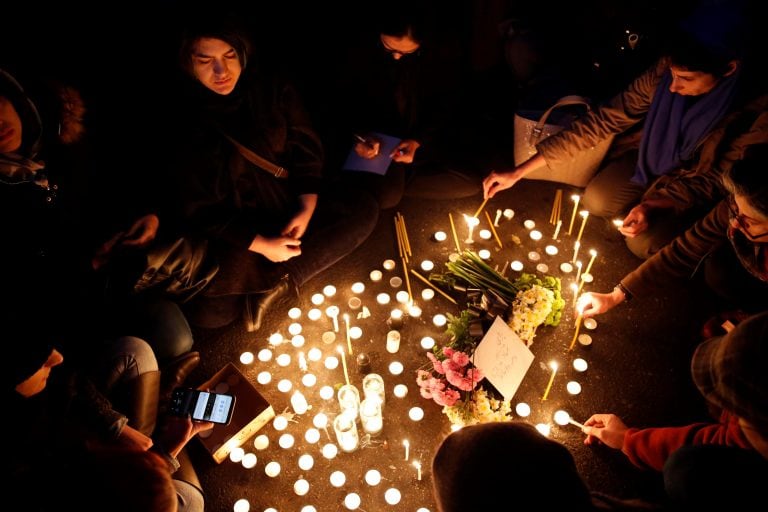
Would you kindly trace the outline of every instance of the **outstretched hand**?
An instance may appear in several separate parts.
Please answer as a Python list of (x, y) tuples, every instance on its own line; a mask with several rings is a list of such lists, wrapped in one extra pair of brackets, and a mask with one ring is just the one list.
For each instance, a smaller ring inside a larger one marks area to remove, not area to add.
[(624, 294), (619, 289), (614, 289), (611, 293), (606, 293), (586, 292), (579, 296), (577, 300), (577, 310), (582, 312), (583, 317), (590, 317), (607, 312), (625, 300)]
[(623, 235), (632, 238), (646, 231), (648, 227), (648, 209), (645, 205), (641, 203), (632, 208), (623, 220), (623, 223), (619, 230)]
[(628, 428), (620, 418), (613, 414), (594, 414), (585, 422), (582, 430), (587, 436), (583, 442), (587, 445), (602, 443), (614, 449), (622, 449)]
[(488, 199), (494, 197), (497, 192), (510, 188), (518, 182), (520, 178), (514, 171), (500, 172), (492, 171), (483, 181), (483, 187), (484, 199)]

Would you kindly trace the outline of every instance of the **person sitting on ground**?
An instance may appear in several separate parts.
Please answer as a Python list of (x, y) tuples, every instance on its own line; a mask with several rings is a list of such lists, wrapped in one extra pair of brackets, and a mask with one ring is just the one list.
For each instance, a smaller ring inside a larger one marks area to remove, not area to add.
[(763, 81), (751, 77), (744, 39), (748, 31), (742, 6), (720, 4), (705, 6), (694, 12), (669, 40), (663, 59), (636, 79), (621, 93), (567, 128), (537, 144), (538, 154), (511, 171), (492, 172), (484, 180), (485, 197), (492, 197), (500, 191), (511, 187), (528, 173), (547, 164), (567, 160), (574, 153), (588, 150), (610, 135), (619, 135), (597, 174), (586, 186), (582, 204), (591, 214), (603, 217), (625, 216), (621, 229), (633, 254), (647, 259), (694, 223), (724, 196), (719, 176), (742, 157), (748, 146), (768, 142), (768, 89)]
[(708, 214), (687, 231), (622, 279), (611, 293), (586, 292), (578, 298), (577, 307), (587, 317), (605, 313), (631, 297), (642, 297), (677, 280), (689, 277), (702, 268), (704, 282), (725, 302), (723, 309), (739, 309), (752, 313), (766, 309), (768, 305), (768, 254), (765, 243), (768, 234), (768, 144), (753, 146), (743, 160), (739, 161), (722, 177), (725, 189), (729, 191), (729, 196), (721, 202)]
[(191, 21), (181, 40), (180, 63), (184, 73), (184, 103), (179, 110), (184, 123), (179, 130), (179, 163), (182, 217), (194, 232), (206, 237), (220, 264), (220, 271), (203, 293), (205, 299), (197, 303), (197, 324), (212, 327), (231, 322), (240, 306), (248, 332), (260, 328), (266, 310), (279, 298), (292, 294), (296, 301), (299, 287), (358, 247), (371, 233), (378, 219), (377, 205), (370, 195), (337, 187), (325, 187), (323, 177), (323, 148), (306, 115), (296, 91), (290, 84), (259, 61), (247, 33), (232, 20), (211, 18)]
[[(615, 414), (594, 414), (584, 424), (585, 444), (602, 443), (623, 452), (635, 466), (660, 471), (674, 469), (674, 475), (665, 475), (668, 493), (677, 507), (682, 510), (701, 510), (722, 505), (735, 510), (749, 510), (764, 497), (764, 482), (768, 481), (768, 374), (764, 371), (768, 360), (768, 311), (747, 318), (726, 335), (708, 340), (698, 346), (691, 360), (691, 373), (696, 387), (711, 406), (719, 410), (719, 422), (700, 422), (683, 426), (638, 429), (628, 427)], [(684, 447), (699, 447), (703, 445), (720, 445), (704, 450), (687, 450), (670, 461), (676, 451)], [(713, 485), (700, 485), (707, 481)]]

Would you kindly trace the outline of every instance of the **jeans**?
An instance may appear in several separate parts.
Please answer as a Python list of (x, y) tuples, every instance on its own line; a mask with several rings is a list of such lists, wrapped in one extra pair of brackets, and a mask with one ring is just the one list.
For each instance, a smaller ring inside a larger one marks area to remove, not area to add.
[(140, 338), (129, 336), (125, 336), (105, 342), (101, 356), (96, 361), (96, 367), (94, 371), (94, 379), (97, 386), (107, 394), (118, 385), (127, 383), (142, 374), (158, 370), (158, 364), (153, 351), (149, 344)]

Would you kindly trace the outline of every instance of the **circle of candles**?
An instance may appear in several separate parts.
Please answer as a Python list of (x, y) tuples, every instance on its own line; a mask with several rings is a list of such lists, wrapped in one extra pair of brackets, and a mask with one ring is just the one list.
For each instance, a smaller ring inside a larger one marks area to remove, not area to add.
[(289, 309), (288, 314), (289, 318), (293, 319), (295, 320), (300, 318), (302, 313), (300, 308), (296, 307), (293, 307)]
[(313, 308), (308, 311), (307, 315), (310, 320), (315, 321), (319, 320), (320, 319), (322, 315), (322, 311), (317, 308)]
[(356, 297), (351, 297), (348, 302), (348, 305), (351, 310), (355, 310), (359, 309), (362, 305), (362, 302), (360, 298)]
[(433, 239), (438, 242), (443, 242), (447, 239), (447, 235), (445, 232), (441, 231), (436, 231), (433, 236)]
[(532, 230), (529, 235), (532, 240), (536, 241), (541, 240), (543, 236), (541, 232), (537, 230)]
[(410, 317), (416, 318), (420, 317), (422, 313), (422, 309), (418, 306), (414, 304), (408, 308), (408, 313)]
[(299, 468), (305, 471), (309, 471), (314, 465), (314, 458), (309, 454), (304, 454), (299, 457), (298, 462)]
[(317, 377), (313, 374), (308, 373), (302, 376), (302, 384), (306, 387), (311, 387), (315, 385), (317, 381)]
[(281, 469), (281, 465), (277, 462), (273, 461), (268, 463), (265, 467), (265, 472), (267, 476), (271, 477), (275, 477), (280, 474)]
[(282, 434), (278, 440), (278, 444), (281, 448), (285, 449), (289, 449), (293, 447), (295, 443), (295, 439), (293, 435), (288, 433), (284, 433), (286, 434)]
[(403, 285), (402, 284), (402, 280), (403, 279), (398, 276), (393, 276), (389, 281), (390, 286), (394, 288), (398, 288)]
[(320, 438), (320, 432), (315, 428), (309, 428), (305, 433), (305, 439), (309, 444), (313, 444), (318, 442)]
[(321, 335), (321, 339), (323, 343), (327, 344), (331, 344), (332, 343), (336, 340), (336, 336), (334, 332), (332, 331), (326, 331)]
[(265, 348), (259, 351), (257, 356), (260, 362), (267, 362), (271, 360), (273, 353), (270, 349)]
[(395, 505), (399, 503), (401, 499), (401, 494), (399, 490), (395, 488), (389, 488), (385, 493), (385, 501), (391, 505)]
[[(332, 472), (329, 478), (331, 485), (337, 488), (343, 486), (346, 481), (346, 475), (341, 471), (336, 471)], [(331, 445), (334, 446), (336, 445)]]
[(389, 370), (392, 375), (400, 375), (403, 371), (403, 364), (397, 361), (393, 361), (389, 366)]
[(529, 405), (525, 402), (521, 402), (516, 405), (515, 410), (518, 416), (523, 417), (527, 417), (531, 414), (531, 409)]
[(428, 350), (432, 349), (434, 347), (435, 343), (435, 342), (434, 338), (427, 336), (426, 336), (421, 339), (420, 344), (423, 349)]
[(257, 376), (257, 382), (260, 384), (265, 385), (271, 382), (272, 377), (270, 372), (266, 371), (261, 371)]
[(581, 358), (576, 358), (573, 362), (573, 367), (576, 371), (581, 372), (587, 371), (588, 365), (587, 361)]
[(569, 424), (570, 416), (568, 412), (563, 410), (556, 410), (553, 416), (554, 421), (559, 425), (563, 426)]
[(326, 285), (323, 289), (323, 294), (327, 297), (332, 297), (336, 294), (336, 290), (337, 291), (335, 286), (328, 284), (330, 285)]
[(566, 386), (568, 393), (572, 395), (576, 395), (580, 393), (582, 388), (580, 384), (578, 382), (574, 381), (569, 381)]
[(274, 418), (273, 422), (273, 426), (276, 431), (281, 431), (286, 429), (288, 425), (288, 419), (281, 415), (279, 415)]
[(320, 293), (316, 293), (311, 296), (311, 300), (312, 304), (316, 305), (320, 305), (324, 302), (325, 298), (326, 297), (322, 294)]
[(531, 230), (535, 227), (535, 223), (533, 220), (527, 219), (529, 220), (525, 220), (523, 224), (526, 229)]
[(284, 353), (279, 355), (276, 359), (277, 364), (282, 367), (285, 367), (289, 365), (291, 361), (291, 357), (288, 353)]
[(243, 364), (251, 364), (254, 360), (254, 355), (252, 352), (246, 351), (247, 352), (243, 352), (240, 356), (240, 362)]
[(548, 272), (549, 270), (548, 265), (544, 263), (539, 263), (536, 267), (537, 271), (544, 274)]
[(571, 263), (567, 262), (563, 262), (560, 266), (560, 270), (564, 273), (569, 273), (573, 271), (573, 266)]
[(514, 216), (514, 210), (508, 208), (503, 211), (503, 215), (507, 220), (511, 220)]
[(320, 429), (323, 428), (323, 429), (327, 427), (328, 423), (328, 419), (327, 415), (321, 412), (321, 413), (316, 414), (313, 419), (313, 424), (316, 428)]
[(597, 325), (597, 321), (593, 318), (588, 318), (584, 319), (583, 324), (586, 329), (592, 330), (596, 329)]
[(250, 504), (247, 499), (242, 498), (244, 499), (238, 499), (235, 503), (233, 507), (233, 512), (249, 512), (250, 508)]
[(420, 265), (421, 269), (426, 272), (431, 272), (434, 268), (434, 263), (430, 260), (423, 260)]
[(488, 240), (491, 238), (492, 234), (489, 230), (485, 229), (481, 229), (479, 233), (480, 238), (484, 240)]
[(320, 360), (322, 356), (322, 354), (321, 350), (315, 347), (315, 348), (310, 349), (307, 356), (310, 361), (315, 361), (315, 362)]
[(422, 299), (426, 301), (430, 301), (433, 297), (434, 299), (435, 291), (430, 288), (426, 288), (422, 290), (421, 295)]
[(396, 265), (395, 261), (391, 259), (388, 259), (384, 261), (382, 265), (385, 270), (392, 270), (394, 269)]
[(402, 384), (397, 384), (394, 388), (393, 392), (396, 397), (401, 398), (405, 397), (408, 393), (408, 389), (406, 385)]
[(331, 370), (335, 369), (338, 367), (339, 361), (337, 357), (333, 356), (328, 356), (325, 360), (324, 366), (328, 369)]
[(309, 482), (304, 479), (298, 479), (294, 484), (294, 491), (296, 495), (302, 496), (306, 494), (309, 490)]
[(556, 246), (552, 245), (546, 245), (545, 250), (546, 254), (550, 255), (550, 256), (558, 254), (558, 249)]
[(345, 496), (344, 501), (345, 507), (350, 510), (357, 510), (361, 503), (361, 497), (356, 493), (350, 493)]
[(252, 453), (248, 453), (243, 456), (241, 463), (244, 468), (249, 469), (254, 468), (257, 462), (257, 458), (256, 454)]
[(445, 315), (441, 314), (437, 314), (433, 316), (433, 324), (438, 327), (442, 327), (446, 325), (447, 321), (447, 319)]
[(293, 347), (298, 348), (302, 347), (305, 343), (305, 337), (299, 334), (296, 334), (296, 335), (292, 337), (291, 343)]
[(539, 261), (541, 256), (540, 255), (537, 251), (530, 251), (528, 254), (528, 259), (535, 262), (535, 261)]
[(420, 421), (424, 416), (424, 412), (422, 408), (418, 407), (412, 407), (409, 411), (409, 418), (414, 421)]
[(300, 334), (302, 332), (302, 328), (301, 324), (300, 324), (296, 322), (290, 324), (288, 328), (288, 332), (293, 336)]
[(358, 326), (351, 326), (349, 330), (349, 334), (350, 338), (354, 340), (358, 339), (362, 337), (362, 329)]
[(381, 481), (381, 474), (378, 470), (372, 469), (366, 472), (365, 476), (365, 480), (368, 485), (373, 486), (378, 485)]
[(389, 303), (391, 299), (389, 295), (390, 294), (384, 293), (383, 292), (378, 294), (376, 298), (378, 304), (385, 305)]
[(286, 379), (282, 379), (278, 382), (277, 386), (278, 390), (282, 392), (286, 393), (291, 390), (292, 386), (292, 384), (290, 380)]
[(262, 450), (266, 449), (269, 445), (269, 439), (267, 435), (263, 434), (256, 436), (253, 443), (255, 449)]
[(355, 294), (361, 294), (365, 289), (365, 284), (362, 282), (356, 282), (351, 285), (351, 291)]
[(232, 462), (237, 463), (241, 462), (245, 454), (244, 448), (240, 447), (236, 447), (231, 450), (231, 451), (229, 455), (229, 458)]
[(376, 282), (380, 281), (383, 277), (383, 273), (378, 270), (374, 270), (370, 272), (369, 277), (372, 281)]
[(279, 332), (275, 332), (269, 336), (268, 341), (270, 345), (276, 346), (280, 345), (283, 341), (284, 340), (283, 336)]
[(387, 333), (386, 342), (386, 348), (387, 352), (392, 353), (397, 353), (399, 349), (400, 345), (401, 337), (399, 332), (395, 330), (391, 330)]
[(548, 437), (550, 433), (551, 429), (550, 424), (539, 423), (535, 425), (536, 430), (542, 435), (546, 437)]
[(491, 255), (491, 252), (487, 249), (482, 249), (478, 251), (478, 255), (481, 259), (486, 260), (490, 259)]
[(579, 343), (584, 346), (588, 346), (592, 344), (592, 337), (588, 334), (584, 333), (586, 334), (580, 334), (577, 339), (578, 339)]
[(335, 458), (338, 452), (337, 445), (330, 443), (323, 445), (322, 451), (322, 455), (327, 459), (331, 459)]
[(513, 271), (521, 271), (523, 268), (523, 263), (519, 261), (516, 260), (511, 262), (510, 267)]
[(334, 391), (332, 387), (327, 385), (322, 387), (319, 391), (319, 396), (325, 400), (328, 400), (334, 397)]

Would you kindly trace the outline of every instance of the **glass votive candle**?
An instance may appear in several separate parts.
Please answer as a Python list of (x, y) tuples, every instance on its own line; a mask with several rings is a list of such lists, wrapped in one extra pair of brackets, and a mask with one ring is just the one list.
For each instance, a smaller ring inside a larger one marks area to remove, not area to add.
[(436, 231), (433, 236), (433, 239), (438, 242), (443, 242), (447, 239), (447, 235), (445, 232), (441, 231)]
[(311, 300), (312, 304), (316, 305), (320, 305), (324, 302), (325, 298), (325, 296), (321, 293), (316, 293), (311, 296)]
[(243, 352), (240, 356), (240, 362), (243, 364), (251, 364), (254, 360), (255, 356), (252, 352), (246, 351), (247, 352)]
[(422, 299), (426, 301), (428, 301), (434, 298), (435, 292), (432, 288), (426, 288), (422, 290), (421, 295)]
[(490, 230), (484, 229), (480, 229), (479, 234), (480, 238), (484, 240), (488, 240), (491, 238), (492, 234)]
[(351, 287), (351, 291), (355, 294), (361, 294), (365, 289), (365, 284), (361, 282), (354, 282)]
[(370, 272), (369, 277), (371, 281), (376, 282), (380, 281), (383, 277), (383, 273), (378, 270), (374, 270)]
[(336, 290), (337, 291), (335, 286), (328, 284), (330, 285), (326, 285), (323, 289), (323, 294), (327, 297), (332, 297), (336, 294)]
[(354, 385), (346, 384), (340, 387), (337, 394), (337, 398), (342, 412), (348, 412), (353, 418), (357, 418), (359, 413), (360, 397), (358, 389)]
[(291, 390), (293, 385), (291, 381), (287, 379), (282, 379), (278, 382), (277, 386), (278, 390), (282, 392), (286, 393)]
[(381, 431), (383, 427), (383, 421), (381, 407), (381, 403), (378, 397), (365, 398), (360, 405), (360, 416), (363, 429), (366, 433), (373, 435), (378, 435)]
[(421, 269), (426, 272), (431, 272), (434, 268), (434, 263), (430, 260), (423, 260), (420, 265)]
[(393, 392), (395, 396), (399, 398), (403, 398), (407, 395), (408, 391), (408, 389), (406, 385), (402, 384), (397, 384), (394, 388)]
[(397, 353), (399, 350), (401, 338), (399, 331), (395, 330), (391, 330), (387, 333), (386, 344), (386, 348), (387, 352), (392, 353)]
[(333, 424), (338, 444), (340, 449), (345, 452), (353, 452), (358, 448), (359, 442), (359, 438), (355, 421), (356, 415), (352, 415), (348, 410), (346, 410), (335, 417)]
[(447, 321), (447, 319), (445, 315), (441, 314), (437, 314), (433, 316), (433, 324), (437, 327), (442, 327), (446, 325)]
[(581, 358), (576, 358), (573, 362), (573, 367), (576, 371), (580, 372), (584, 372), (588, 369), (588, 365), (587, 361)]
[(385, 403), (385, 387), (383, 378), (379, 374), (373, 373), (368, 373), (363, 379), (362, 388), (363, 386), (363, 394), (365, 399), (369, 399), (374, 398), (378, 400), (383, 404)]
[(422, 348), (426, 350), (430, 350), (434, 347), (435, 343), (435, 342), (434, 338), (427, 336), (426, 336), (421, 339), (420, 344)]

